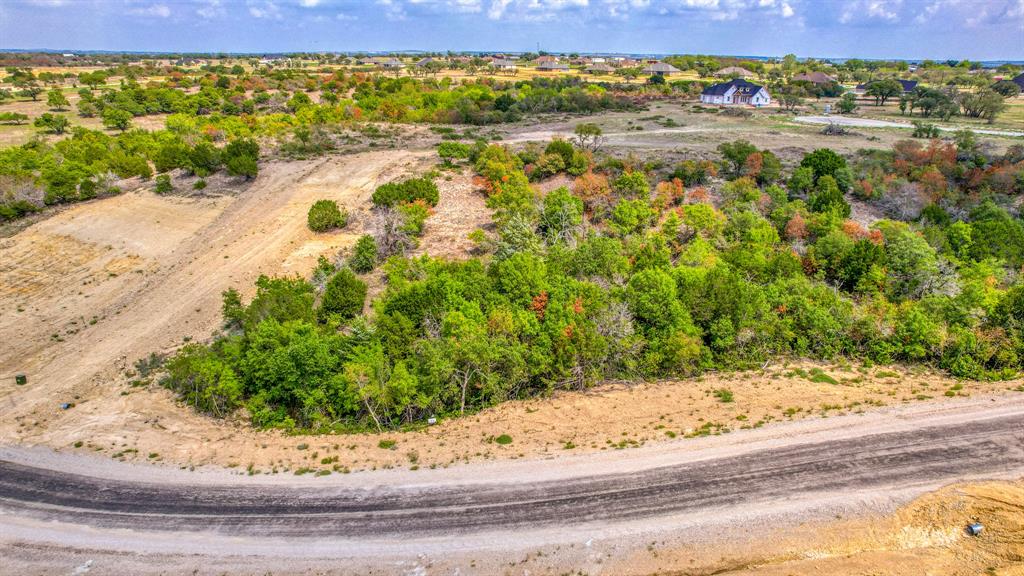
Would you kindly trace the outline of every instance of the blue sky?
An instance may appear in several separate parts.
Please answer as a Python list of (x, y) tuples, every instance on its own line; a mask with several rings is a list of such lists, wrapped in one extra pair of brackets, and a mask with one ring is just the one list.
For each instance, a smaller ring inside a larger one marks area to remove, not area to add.
[(1024, 0), (0, 0), (0, 48), (100, 49), (111, 50), (277, 52), (281, 51), (430, 50), (535, 50), (592, 52), (699, 53), (772, 56), (793, 52), (799, 56), (989, 59), (1024, 60)]

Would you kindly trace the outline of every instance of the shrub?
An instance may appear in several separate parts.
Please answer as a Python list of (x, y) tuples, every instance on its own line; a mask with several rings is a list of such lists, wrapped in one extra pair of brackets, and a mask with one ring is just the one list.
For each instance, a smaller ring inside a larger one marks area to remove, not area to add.
[(530, 173), (531, 179), (538, 179), (552, 176), (564, 170), (566, 165), (561, 155), (553, 153), (546, 153), (541, 155), (535, 164), (534, 164)]
[(424, 200), (419, 200), (409, 203), (400, 205), (397, 209), (404, 221), (403, 230), (413, 236), (421, 236), (423, 233), (425, 221), (431, 212), (430, 208)]
[(158, 174), (155, 180), (155, 192), (158, 194), (166, 194), (172, 192), (174, 188), (173, 187), (170, 176), (167, 174)]
[(842, 178), (838, 173), (847, 169), (847, 164), (845, 159), (830, 149), (822, 148), (805, 155), (800, 164), (801, 167), (810, 168), (816, 181), (825, 176), (831, 176), (836, 179), (840, 185), (840, 189), (845, 191), (841, 183)]
[(323, 199), (314, 203), (309, 210), (307, 217), (308, 227), (315, 232), (323, 232), (337, 228), (344, 228), (347, 223), (348, 216), (347, 212), (340, 209), (335, 201)]
[(336, 273), (327, 284), (321, 302), (318, 314), (321, 321), (326, 321), (331, 318), (338, 318), (346, 320), (354, 317), (362, 312), (367, 292), (367, 287), (366, 283), (358, 279), (352, 271), (346, 268)]
[(454, 160), (459, 159), (468, 159), (470, 154), (470, 149), (468, 145), (456, 142), (445, 141), (438, 144), (438, 154), (446, 163), (450, 163)]
[(232, 369), (209, 349), (199, 344), (188, 344), (177, 355), (165, 364), (167, 375), (162, 381), (162, 385), (177, 393), (182, 401), (200, 411), (216, 416), (224, 417), (241, 405), (242, 395), (242, 384)]
[(549, 155), (554, 154), (561, 156), (563, 161), (563, 165), (568, 166), (572, 161), (575, 150), (572, 144), (568, 141), (555, 138), (545, 148), (544, 153)]
[(419, 200), (424, 200), (429, 206), (435, 206), (439, 199), (439, 192), (436, 185), (432, 180), (425, 178), (414, 178), (400, 182), (385, 184), (377, 188), (372, 197), (372, 201), (377, 206), (392, 206), (409, 203)]
[(372, 271), (376, 265), (378, 255), (376, 242), (372, 236), (364, 235), (359, 238), (349, 259), (349, 265), (354, 272), (361, 273), (366, 273)]
[(646, 198), (650, 191), (650, 186), (644, 173), (640, 171), (632, 171), (628, 172), (623, 172), (614, 182), (614, 189), (621, 194), (629, 196), (636, 196), (642, 198)]
[(734, 401), (734, 397), (733, 392), (724, 388), (714, 390), (714, 395), (720, 402), (725, 403), (731, 403)]
[(243, 138), (231, 142), (225, 147), (222, 153), (222, 159), (229, 173), (238, 176), (243, 176), (247, 179), (253, 178), (258, 175), (258, 160), (260, 151), (257, 143), (253, 140), (249, 138)]

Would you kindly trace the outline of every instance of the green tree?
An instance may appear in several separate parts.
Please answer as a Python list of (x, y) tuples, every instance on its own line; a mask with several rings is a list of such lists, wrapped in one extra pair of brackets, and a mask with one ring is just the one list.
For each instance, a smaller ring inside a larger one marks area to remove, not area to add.
[(837, 103), (837, 108), (840, 114), (849, 114), (855, 111), (857, 107), (856, 98), (853, 93), (846, 93), (841, 97)]
[(222, 159), (229, 173), (236, 176), (243, 176), (247, 179), (255, 178), (258, 174), (258, 161), (260, 150), (256, 141), (250, 138), (240, 138), (229, 143), (223, 150)]
[(849, 217), (851, 211), (851, 207), (846, 201), (843, 194), (835, 180), (831, 175), (826, 175), (818, 179), (815, 191), (808, 200), (808, 207), (811, 211), (819, 213), (833, 213), (844, 219)]
[(901, 83), (894, 79), (884, 79), (870, 82), (865, 88), (865, 94), (875, 98), (875, 102), (876, 106), (884, 106), (889, 99), (898, 97), (903, 94), (903, 87)]
[(35, 119), (33, 123), (35, 127), (43, 128), (47, 132), (55, 134), (63, 134), (69, 126), (70, 122), (66, 116), (57, 114), (45, 113)]
[(122, 132), (126, 131), (131, 126), (132, 118), (132, 114), (128, 111), (110, 106), (104, 108), (101, 116), (104, 127), (111, 129), (116, 129)]
[(338, 318), (342, 320), (351, 319), (362, 312), (367, 292), (367, 287), (366, 283), (358, 279), (350, 269), (343, 268), (334, 275), (326, 285), (318, 311), (320, 321), (326, 321), (331, 318)]
[(372, 271), (376, 266), (378, 255), (376, 242), (372, 236), (368, 235), (364, 235), (359, 238), (349, 259), (349, 265), (354, 272), (361, 273), (366, 273)]
[(50, 108), (57, 111), (62, 111), (71, 104), (67, 98), (59, 88), (52, 88), (47, 95), (47, 103)]

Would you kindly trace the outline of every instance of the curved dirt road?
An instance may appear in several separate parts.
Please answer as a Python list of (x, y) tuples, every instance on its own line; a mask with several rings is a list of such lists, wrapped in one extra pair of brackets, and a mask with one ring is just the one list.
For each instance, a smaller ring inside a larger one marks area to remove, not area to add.
[(16, 448), (0, 448), (0, 542), (9, 546), (37, 542), (139, 552), (195, 554), (197, 545), (211, 555), (367, 557), (509, 549), (533, 543), (549, 544), (583, 529), (598, 537), (629, 533), (625, 526), (671, 529), (690, 523), (789, 507), (795, 511), (816, 501), (918, 493), (949, 482), (969, 479), (1018, 477), (1024, 474), (1024, 398), (1012, 397), (951, 407), (915, 407), (773, 427), (720, 437), (554, 461), (504, 462), (433, 471), (392, 471), (320, 478), (219, 476), (208, 478), (175, 470), (143, 469), (112, 462), (86, 462), (77, 473), (81, 458)]
[[(891, 128), (914, 129), (913, 124), (866, 118), (835, 116), (797, 116), (794, 121), (807, 124), (817, 124), (822, 125), (835, 124), (843, 126), (870, 128)], [(970, 127), (952, 127), (938, 126), (937, 128), (942, 131), (953, 132), (966, 128), (980, 134), (1016, 137), (1024, 137), (1024, 132), (987, 129), (978, 129)]]

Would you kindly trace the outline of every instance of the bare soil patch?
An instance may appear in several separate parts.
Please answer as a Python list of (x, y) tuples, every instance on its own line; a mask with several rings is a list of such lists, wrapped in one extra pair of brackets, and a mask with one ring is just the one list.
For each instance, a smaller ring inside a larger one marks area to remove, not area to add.
[[(610, 573), (641, 575), (658, 573), (683, 575), (722, 574), (733, 576), (796, 576), (828, 574), (848, 574), (879, 576), (962, 576), (984, 574), (1000, 576), (1019, 576), (1024, 573), (1024, 480), (1008, 482), (999, 481), (954, 485), (922, 496), (888, 514), (872, 514), (829, 521), (809, 521), (800, 525), (761, 529), (758, 534), (701, 547), (686, 546), (676, 548), (655, 543), (645, 551), (612, 560), (607, 567)], [(985, 530), (978, 537), (967, 535), (966, 526), (974, 521), (982, 522)]]

